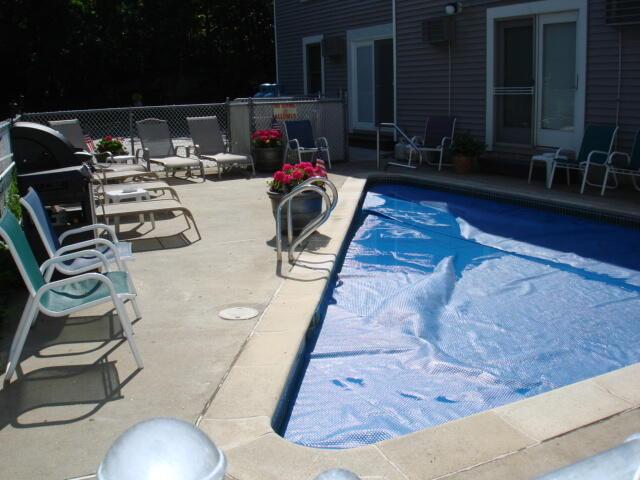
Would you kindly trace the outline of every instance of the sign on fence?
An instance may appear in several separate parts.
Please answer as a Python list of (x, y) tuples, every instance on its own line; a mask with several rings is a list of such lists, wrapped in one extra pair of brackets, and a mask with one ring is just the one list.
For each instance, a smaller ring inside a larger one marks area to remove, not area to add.
[(292, 120), (297, 118), (297, 105), (294, 103), (287, 103), (283, 104), (273, 104), (273, 115), (275, 119), (281, 121), (288, 120)]

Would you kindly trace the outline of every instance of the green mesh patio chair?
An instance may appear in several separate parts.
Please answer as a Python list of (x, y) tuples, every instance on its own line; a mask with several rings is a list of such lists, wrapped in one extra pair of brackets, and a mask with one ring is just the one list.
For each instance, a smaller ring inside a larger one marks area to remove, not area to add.
[[(35, 190), (30, 187), (26, 195), (20, 199), (20, 203), (31, 219), (36, 228), (47, 253), (50, 258), (62, 255), (73, 251), (90, 249), (100, 251), (110, 263), (115, 263), (118, 270), (128, 272), (126, 261), (133, 259), (131, 242), (119, 242), (112, 227), (104, 224), (96, 224), (84, 229), (84, 231), (104, 231), (108, 233), (110, 239), (98, 237), (80, 242), (62, 246), (59, 238), (54, 230), (49, 217), (39, 196)], [(102, 266), (101, 260), (94, 256), (88, 257), (78, 257), (71, 261), (54, 264), (57, 270), (66, 275), (74, 275), (97, 269)], [(67, 231), (65, 238), (70, 235)]]
[(618, 129), (618, 127), (609, 125), (587, 125), (578, 154), (573, 158), (567, 155), (569, 153), (576, 153), (566, 149), (561, 148), (556, 151), (551, 167), (550, 177), (548, 181), (548, 187), (551, 188), (556, 168), (565, 168), (569, 177), (570, 170), (577, 170), (582, 172), (583, 177), (580, 191), (581, 195), (584, 191), (586, 184), (599, 187), (601, 186), (588, 181), (588, 173), (590, 166), (595, 165), (604, 167), (612, 151)]
[[(115, 308), (125, 336), (128, 342), (138, 367), (143, 368), (142, 358), (134, 341), (132, 327), (124, 303), (128, 300), (135, 304), (135, 293), (131, 291), (127, 273), (122, 271), (110, 272), (107, 260), (103, 254), (95, 250), (71, 252), (45, 261), (40, 268), (23, 231), (14, 215), (7, 211), (0, 220), (0, 237), (8, 247), (20, 272), (29, 293), (27, 301), (11, 345), (6, 369), (5, 382), (9, 382), (15, 371), (30, 328), (40, 312), (52, 317), (61, 317), (106, 302), (112, 302)], [(50, 281), (56, 264), (73, 260), (83, 256), (94, 256), (102, 262), (104, 273), (86, 273), (56, 281)]]
[(625, 152), (615, 151), (610, 154), (606, 164), (606, 170), (601, 190), (601, 195), (604, 195), (607, 185), (608, 178), (611, 174), (617, 186), (617, 175), (625, 175), (631, 177), (634, 188), (640, 191), (640, 186), (637, 182), (637, 177), (640, 177), (640, 129), (636, 135), (630, 155)]

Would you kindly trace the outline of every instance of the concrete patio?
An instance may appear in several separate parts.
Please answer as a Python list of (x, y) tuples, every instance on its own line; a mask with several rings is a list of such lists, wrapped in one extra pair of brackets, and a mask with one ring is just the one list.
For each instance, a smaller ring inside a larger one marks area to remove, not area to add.
[[(108, 306), (65, 319), (41, 319), (32, 331), (23, 354), (19, 378), (0, 391), (2, 477), (16, 479), (69, 479), (92, 475), (108, 447), (119, 434), (134, 423), (155, 416), (172, 416), (198, 424), (249, 338), (260, 317), (242, 321), (223, 320), (216, 314), (226, 306), (252, 306), (263, 312), (284, 281), (276, 272), (273, 217), (265, 194), (266, 176), (250, 179), (232, 174), (219, 181), (212, 174), (204, 184), (171, 178), (184, 204), (192, 210), (203, 237), (198, 242), (194, 231), (186, 230), (183, 218), (159, 221), (155, 230), (133, 224), (123, 226), (123, 237), (133, 238), (137, 259), (129, 265), (138, 289), (143, 318), (135, 323), (136, 339), (145, 362), (145, 369), (136, 372), (133, 359)], [(384, 472), (375, 473), (373, 465), (351, 464), (348, 451), (339, 456), (316, 456), (310, 461), (308, 449), (300, 448), (300, 457), (276, 462), (277, 452), (257, 451), (256, 462), (271, 461), (273, 468), (259, 469), (250, 478), (311, 478), (324, 468), (346, 466), (369, 478), (529, 478), (613, 446), (640, 429), (640, 413), (635, 406), (604, 421), (534, 445), (470, 468), (457, 469), (453, 460), (439, 473), (430, 474), (427, 465), (454, 457), (458, 445), (449, 445), (444, 431), (441, 445), (431, 445), (417, 457), (399, 460), (410, 468), (397, 467), (385, 457)], [(546, 190), (539, 181), (528, 185), (526, 179), (482, 175), (460, 176), (426, 167), (417, 170), (400, 172), (452, 183), (524, 193), (533, 197), (614, 211), (637, 219), (640, 193), (626, 190), (600, 198), (594, 188), (585, 196), (577, 195), (577, 187)], [(339, 188), (349, 176), (364, 177), (376, 167), (371, 152), (353, 151), (354, 161), (336, 166), (331, 178)], [(238, 431), (208, 431), (232, 459)], [(480, 448), (495, 432), (470, 431), (468, 449)], [(1, 354), (5, 357), (16, 323), (5, 322)], [(640, 402), (640, 392), (631, 388), (628, 399), (634, 405)], [(18, 317), (24, 300), (16, 299), (12, 320)], [(344, 464), (336, 463), (336, 458), (345, 458)]]

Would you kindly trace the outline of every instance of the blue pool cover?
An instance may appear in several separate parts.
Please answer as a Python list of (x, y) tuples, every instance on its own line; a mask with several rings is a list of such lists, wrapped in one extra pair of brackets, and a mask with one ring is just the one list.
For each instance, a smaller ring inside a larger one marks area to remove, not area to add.
[(347, 448), (381, 441), (515, 401), (640, 361), (640, 231), (511, 204), (402, 185), (373, 186), (366, 196), (340, 270), (326, 294), (324, 320), (305, 353), (301, 381), (288, 406), (281, 433), (294, 443), (321, 448)]

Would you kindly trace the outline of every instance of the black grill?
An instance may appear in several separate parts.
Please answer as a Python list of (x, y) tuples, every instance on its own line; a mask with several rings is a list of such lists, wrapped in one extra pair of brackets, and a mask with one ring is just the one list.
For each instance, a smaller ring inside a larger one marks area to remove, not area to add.
[[(18, 189), (23, 196), (31, 186), (38, 194), (50, 212), (66, 212), (57, 219), (60, 232), (70, 228), (94, 223), (93, 200), (91, 188), (91, 174), (90, 167), (82, 162), (87, 159), (87, 154), (78, 152), (65, 137), (51, 128), (40, 124), (27, 122), (16, 122), (11, 129), (11, 139), (17, 175)], [(31, 244), (41, 262), (46, 258), (42, 245), (28, 214), (24, 213), (24, 227)]]

